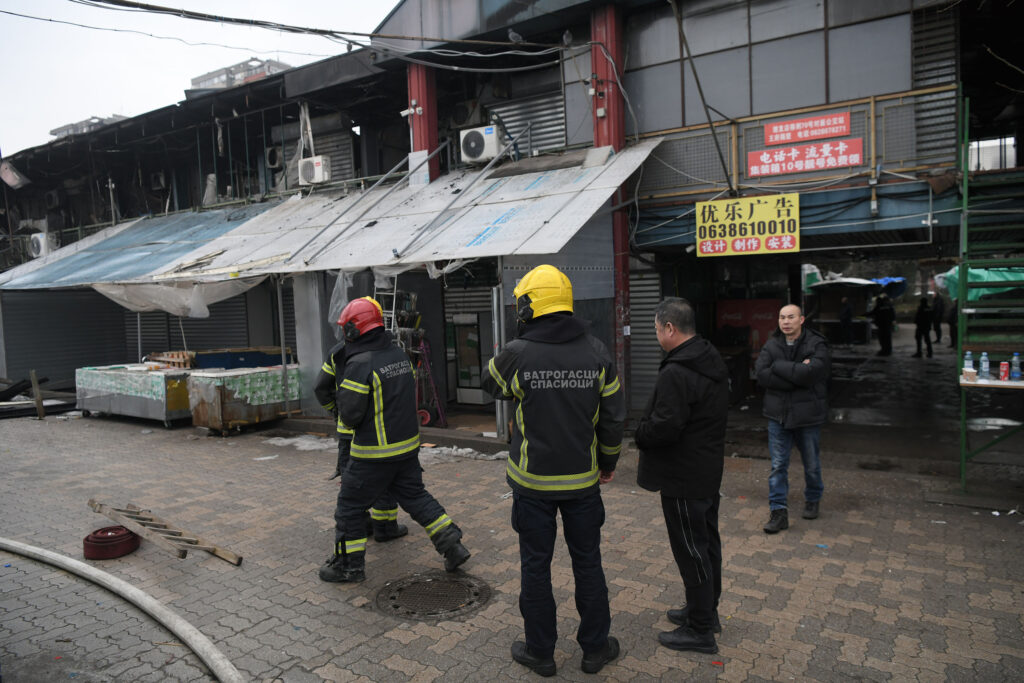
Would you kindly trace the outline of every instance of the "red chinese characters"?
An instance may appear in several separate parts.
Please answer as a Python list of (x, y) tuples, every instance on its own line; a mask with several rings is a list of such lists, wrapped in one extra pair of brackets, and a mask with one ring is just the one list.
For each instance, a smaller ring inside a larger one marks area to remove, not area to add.
[(759, 177), (860, 166), (864, 163), (862, 138), (848, 138), (843, 140), (804, 145), (794, 145), (789, 147), (770, 150), (762, 150), (748, 153), (747, 177)]

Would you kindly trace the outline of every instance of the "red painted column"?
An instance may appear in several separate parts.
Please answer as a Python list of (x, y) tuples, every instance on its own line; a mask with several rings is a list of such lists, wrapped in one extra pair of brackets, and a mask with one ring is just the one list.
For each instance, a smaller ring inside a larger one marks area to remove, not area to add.
[[(409, 119), (412, 132), (412, 151), (422, 151), (433, 152), (439, 145), (435, 73), (433, 69), (419, 64), (408, 64), (408, 87), (410, 115)], [(439, 175), (439, 160), (436, 156), (429, 163), (430, 181), (435, 180)]]
[[(591, 16), (592, 71), (597, 76), (592, 85), (595, 91), (593, 98), (594, 147), (611, 145), (617, 153), (625, 145), (625, 105), (618, 81), (621, 77), (624, 57), (624, 30), (621, 18), (614, 4), (610, 3), (595, 10)], [(627, 211), (620, 209), (612, 213), (613, 229), (615, 304), (615, 356), (617, 372), (629, 396), (629, 355), (630, 337), (624, 332), (630, 324), (629, 309), (629, 226)], [(613, 196), (613, 205), (622, 204), (624, 195), (621, 189)]]

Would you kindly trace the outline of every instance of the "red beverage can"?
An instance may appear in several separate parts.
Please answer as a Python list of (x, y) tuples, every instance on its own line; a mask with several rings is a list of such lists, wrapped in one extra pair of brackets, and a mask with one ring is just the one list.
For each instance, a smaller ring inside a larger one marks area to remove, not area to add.
[(1001, 361), (999, 369), (999, 380), (1004, 381), (1008, 381), (1010, 378), (1010, 363), (1007, 361)]

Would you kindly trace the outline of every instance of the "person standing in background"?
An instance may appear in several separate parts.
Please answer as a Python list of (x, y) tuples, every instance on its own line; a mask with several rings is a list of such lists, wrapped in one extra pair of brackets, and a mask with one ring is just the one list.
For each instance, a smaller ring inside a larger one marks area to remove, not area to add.
[(712, 654), (718, 651), (714, 633), (722, 631), (717, 609), (721, 594), (722, 553), (718, 522), (729, 394), (729, 372), (717, 349), (695, 331), (694, 310), (687, 300), (671, 296), (658, 304), (654, 321), (658, 343), (667, 354), (661, 363), (655, 387), (637, 427), (635, 439), (639, 452), (637, 484), (647, 490), (660, 492), (662, 508), (672, 552), (685, 586), (686, 604), (681, 609), (668, 609), (667, 618), (679, 628), (659, 634), (659, 643), (671, 649)]

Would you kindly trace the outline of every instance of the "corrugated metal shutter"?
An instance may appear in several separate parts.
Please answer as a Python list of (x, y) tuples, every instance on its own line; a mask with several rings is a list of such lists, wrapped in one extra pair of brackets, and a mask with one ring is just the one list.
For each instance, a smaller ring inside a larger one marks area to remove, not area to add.
[[(294, 300), (294, 293), (290, 280), (283, 284), (282, 289), (282, 300), (284, 324), (285, 346), (290, 348), (294, 354), (297, 354), (297, 348)], [(275, 339), (277, 334), (275, 330)]]
[(4, 292), (0, 294), (3, 318), (3, 330), (7, 375), (14, 380), (28, 379), (30, 370), (35, 369), (39, 378), (48, 377), (46, 388), (66, 388), (74, 385), (75, 368), (126, 362), (123, 308), (94, 291), (70, 291)]
[(140, 324), (142, 341), (141, 348), (142, 356), (171, 350), (168, 328), (168, 315), (164, 312), (158, 311), (137, 313), (125, 309), (124, 316), (125, 335), (127, 356), (133, 361), (141, 360), (138, 356), (139, 346), (138, 341)]
[(629, 412), (641, 412), (654, 388), (659, 366), (663, 356), (654, 331), (654, 312), (662, 297), (660, 278), (656, 271), (632, 271), (630, 275), (630, 327), (631, 333), (630, 356), (630, 381), (628, 387), (630, 399)]
[[(943, 7), (916, 11), (913, 18), (913, 88), (920, 89), (957, 82), (957, 51), (956, 8)], [(955, 160), (957, 141), (956, 110), (956, 90), (915, 98), (916, 159), (932, 163)]]
[[(528, 123), (533, 125), (528, 135), (533, 151), (564, 147), (566, 142), (565, 105), (563, 91), (559, 91), (514, 101), (486, 104), (488, 112), (497, 112), (510, 135), (515, 136), (525, 129)], [(527, 155), (527, 135), (518, 142), (520, 151), (523, 156)]]
[[(186, 318), (179, 319), (171, 315), (169, 321), (170, 342), (173, 350), (187, 349), (191, 351), (224, 348), (244, 348), (249, 346), (246, 297), (242, 294), (209, 306), (210, 316), (204, 319)], [(185, 337), (183, 342), (181, 333), (183, 328)]]
[[(353, 146), (350, 132), (342, 130), (336, 132), (316, 134), (315, 139), (315, 150), (318, 156), (327, 156), (330, 161), (331, 181), (355, 178)], [(298, 151), (298, 141), (289, 139), (284, 146), (284, 156), (288, 160), (287, 169), (287, 178), (288, 188), (294, 189), (299, 187), (298, 170), (298, 161), (295, 156)], [(310, 156), (308, 147), (303, 154)]]

